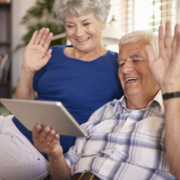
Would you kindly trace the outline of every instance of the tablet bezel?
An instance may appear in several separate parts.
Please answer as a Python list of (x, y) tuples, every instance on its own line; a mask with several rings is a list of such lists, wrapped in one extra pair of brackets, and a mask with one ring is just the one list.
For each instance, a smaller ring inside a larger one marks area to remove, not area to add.
[(61, 102), (53, 101), (47, 101), (31, 100), (27, 100), (7, 99), (1, 98), (0, 101), (24, 126), (29, 130), (32, 130), (36, 124), (40, 123), (44, 126), (49, 126), (61, 135), (65, 135), (78, 137), (79, 136), (86, 137), (87, 135), (86, 133), (80, 126), (72, 116), (63, 105)]

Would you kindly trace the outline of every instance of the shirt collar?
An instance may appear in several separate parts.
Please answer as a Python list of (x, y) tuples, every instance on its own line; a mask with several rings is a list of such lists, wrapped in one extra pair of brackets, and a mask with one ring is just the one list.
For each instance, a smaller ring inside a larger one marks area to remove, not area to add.
[(162, 111), (164, 111), (164, 106), (162, 97), (162, 93), (160, 89), (157, 94), (155, 96), (153, 100), (149, 103), (147, 107), (151, 106), (153, 102), (157, 102), (160, 106)]
[[(162, 93), (160, 89), (157, 94), (155, 96), (152, 101), (151, 100), (147, 106), (147, 108), (154, 106), (154, 103), (158, 103), (159, 104), (162, 111), (164, 111), (164, 105), (163, 104)], [(126, 109), (127, 109), (126, 106), (126, 100), (125, 96), (122, 96), (118, 102), (119, 102), (118, 105), (119, 103)]]

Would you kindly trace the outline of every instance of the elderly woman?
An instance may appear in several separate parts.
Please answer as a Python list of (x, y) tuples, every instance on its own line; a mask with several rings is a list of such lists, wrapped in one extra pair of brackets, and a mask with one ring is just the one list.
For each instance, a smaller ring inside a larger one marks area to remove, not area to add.
[[(48, 50), (49, 45), (53, 36), (47, 28), (43, 28), (38, 32), (34, 33), (30, 42), (26, 48), (23, 59), (20, 78), (16, 93), (16, 98), (21, 99), (27, 99), (61, 101), (79, 124), (86, 122), (92, 113), (106, 103), (116, 98), (120, 98), (122, 94), (120, 83), (117, 75), (118, 71), (117, 57), (117, 53), (107, 50), (102, 43), (102, 31), (106, 25), (106, 19), (110, 9), (110, 4), (109, 0), (55, 0), (54, 7), (58, 19), (63, 22), (66, 30), (67, 37), (72, 44), (71, 46), (56, 46), (52, 47)], [(14, 116), (0, 119), (0, 140), (1, 144), (0, 153), (0, 178), (17, 180), (32, 179), (41, 179), (45, 177), (49, 174), (49, 165), (46, 154), (42, 154), (33, 146), (32, 135)], [(74, 137), (61, 136), (60, 141), (64, 154), (74, 143)]]

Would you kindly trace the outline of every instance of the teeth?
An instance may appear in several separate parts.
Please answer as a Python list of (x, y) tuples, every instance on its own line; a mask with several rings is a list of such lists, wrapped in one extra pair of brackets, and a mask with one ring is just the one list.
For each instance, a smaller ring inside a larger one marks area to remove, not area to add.
[(133, 81), (137, 80), (139, 78), (130, 78), (126, 79), (126, 82)]
[(88, 39), (78, 40), (79, 41), (85, 41), (89, 39), (87, 38)]

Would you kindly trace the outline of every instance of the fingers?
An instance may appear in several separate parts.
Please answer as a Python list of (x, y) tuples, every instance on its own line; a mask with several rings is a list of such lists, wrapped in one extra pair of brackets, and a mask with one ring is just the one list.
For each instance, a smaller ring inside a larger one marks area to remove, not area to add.
[(54, 147), (55, 144), (59, 143), (59, 135), (55, 133), (57, 132), (49, 127), (45, 127), (42, 131), (42, 126), (39, 124), (35, 126), (35, 129), (34, 127), (32, 134), (33, 132), (33, 140), (35, 144), (35, 146), (41, 151), (42, 149), (42, 151), (49, 146)]
[(176, 24), (174, 30), (174, 35), (172, 44), (172, 48), (174, 52), (176, 52), (178, 47), (177, 48), (178, 43), (178, 39), (179, 29), (179, 24)]
[(35, 40), (34, 44), (38, 45), (40, 42), (44, 33), (45, 29), (46, 28), (42, 28), (39, 32)]
[(43, 143), (45, 146), (49, 146), (52, 142), (54, 138), (56, 132), (54, 130), (50, 130), (52, 131), (49, 131), (48, 135), (46, 132), (46, 138), (45, 138)]
[(43, 57), (43, 59), (47, 64), (48, 61), (51, 57), (52, 49), (49, 49)]
[(180, 32), (178, 32), (177, 37), (177, 44), (176, 53), (180, 54)]
[(171, 48), (172, 36), (171, 28), (171, 24), (170, 21), (168, 21), (166, 22), (165, 31), (165, 37), (164, 44), (165, 48)]
[(33, 34), (33, 35), (29, 43), (30, 44), (34, 44), (36, 38), (38, 34), (38, 31), (35, 31)]
[(154, 63), (156, 60), (156, 56), (154, 52), (150, 46), (148, 44), (147, 46), (146, 44), (145, 49), (148, 59), (149, 67), (151, 67)]
[(159, 29), (158, 39), (159, 49), (159, 56), (161, 56), (161, 53), (164, 49), (164, 33), (163, 26), (160, 26)]
[(40, 45), (46, 50), (47, 50), (50, 44), (53, 37), (53, 33), (49, 33), (49, 28), (42, 28), (39, 32), (38, 34), (38, 31), (35, 31), (30, 41), (30, 44)]
[(42, 126), (39, 124), (37, 124), (34, 128), (32, 132), (33, 136), (33, 138), (38, 138), (39, 134), (42, 129)]
[(177, 34), (179, 31), (179, 25), (176, 25), (175, 27), (174, 34), (174, 38), (172, 42), (172, 39), (171, 24), (169, 20), (167, 23), (166, 21), (165, 32), (165, 38), (164, 35), (164, 31), (162, 26), (159, 27), (158, 43), (159, 45), (159, 57), (166, 57), (170, 58), (171, 56), (172, 50), (173, 52), (176, 48), (177, 40)]
[(55, 130), (51, 130), (48, 135), (46, 139), (44, 141), (44, 145), (48, 146), (51, 145), (49, 146), (54, 147), (55, 143), (56, 145), (58, 141), (59, 143), (59, 136), (60, 135), (56, 134)]
[(46, 40), (48, 35), (49, 35), (49, 28), (45, 28), (44, 32), (43, 32), (40, 42), (39, 43), (42, 47), (44, 45), (45, 41)]
[(50, 144), (49, 147), (52, 148), (57, 144), (59, 144), (59, 137), (60, 139), (59, 134), (55, 134), (55, 135)]
[(43, 45), (44, 48), (47, 49), (48, 49), (49, 46), (53, 37), (53, 33), (49, 33), (49, 34), (46, 39)]
[(46, 56), (51, 56), (52, 50), (53, 49), (49, 49), (46, 54)]
[(174, 35), (172, 44), (172, 48), (175, 52), (176, 48), (177, 42), (178, 37), (177, 36), (178, 32), (177, 27), (178, 29), (177, 25), (177, 23), (174, 29)]
[(39, 135), (39, 137), (38, 138), (40, 143), (43, 143), (47, 138), (47, 137), (49, 134), (51, 130), (50, 127), (45, 127)]

